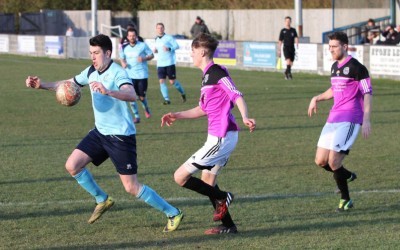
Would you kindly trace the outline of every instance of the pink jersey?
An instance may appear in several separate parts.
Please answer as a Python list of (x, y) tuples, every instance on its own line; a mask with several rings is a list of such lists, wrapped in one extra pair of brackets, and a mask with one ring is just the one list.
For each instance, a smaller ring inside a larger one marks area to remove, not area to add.
[(327, 122), (331, 123), (344, 122), (349, 122), (362, 124), (363, 120), (364, 106), (364, 94), (372, 94), (372, 85), (367, 68), (349, 55), (344, 62), (339, 65), (337, 61), (332, 65), (331, 74), (331, 88), (333, 92), (333, 99), (334, 103), (329, 115)]
[(208, 134), (220, 137), (225, 137), (228, 131), (238, 131), (239, 127), (236, 123), (235, 119), (231, 111), (233, 108), (237, 99), (242, 96), (242, 93), (238, 91), (227, 70), (225, 67), (212, 63), (210, 63), (204, 70), (199, 105), (203, 111), (207, 114), (208, 120)]

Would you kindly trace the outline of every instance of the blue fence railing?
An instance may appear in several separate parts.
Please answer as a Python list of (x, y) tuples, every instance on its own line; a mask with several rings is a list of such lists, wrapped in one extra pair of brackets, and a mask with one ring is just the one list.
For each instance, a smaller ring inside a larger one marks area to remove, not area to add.
[[(367, 23), (367, 21), (363, 21), (365, 22), (362, 22), (336, 28), (330, 31), (324, 32), (322, 34), (322, 43), (326, 43), (330, 42), (328, 37), (331, 33), (339, 31), (345, 32), (347, 35), (349, 39), (349, 44), (354, 44), (352, 45), (360, 44), (360, 41), (362, 41), (363, 33), (363, 28)], [(376, 25), (383, 29), (387, 26), (391, 24), (390, 22), (391, 18), (390, 16), (387, 16), (383, 17), (374, 19)]]

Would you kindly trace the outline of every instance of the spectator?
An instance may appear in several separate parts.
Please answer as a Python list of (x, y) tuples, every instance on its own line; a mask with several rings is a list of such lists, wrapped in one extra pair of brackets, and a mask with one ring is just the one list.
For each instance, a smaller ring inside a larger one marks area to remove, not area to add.
[(400, 40), (400, 34), (395, 30), (395, 26), (393, 25), (389, 25), (389, 27), (388, 25), (383, 33), (382, 31), (382, 36), (386, 37), (385, 38), (385, 41), (381, 44), (390, 45), (395, 45), (399, 44)]
[(199, 16), (197, 16), (195, 22), (192, 27), (190, 31), (192, 38), (196, 37), (198, 34), (203, 33), (210, 34), (209, 30), (203, 19)]
[(359, 43), (361, 44), (365, 44), (365, 43), (369, 44), (373, 44), (373, 42), (374, 41), (370, 40), (370, 35), (373, 35), (369, 33), (372, 30), (378, 29), (378, 33), (379, 31), (380, 27), (376, 25), (375, 21), (371, 18), (367, 20), (367, 25), (362, 28), (362, 37)]
[(368, 39), (368, 44), (373, 45), (379, 44), (383, 44), (385, 40), (381, 35), (380, 30), (378, 29), (373, 29), (368, 32), (367, 41)]
[(74, 32), (72, 27), (70, 25), (67, 29), (65, 36), (72, 37), (74, 36)]

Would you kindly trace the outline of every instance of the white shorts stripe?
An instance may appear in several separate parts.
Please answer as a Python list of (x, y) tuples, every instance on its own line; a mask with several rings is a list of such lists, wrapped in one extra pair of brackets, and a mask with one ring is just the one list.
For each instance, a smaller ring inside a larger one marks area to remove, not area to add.
[(225, 166), (231, 154), (235, 148), (238, 141), (238, 131), (229, 131), (225, 137), (219, 137), (208, 135), (207, 140), (204, 145), (185, 162), (186, 169), (193, 174), (201, 170), (205, 171), (209, 171), (214, 174), (218, 174), (221, 168)]
[(318, 141), (318, 147), (327, 149), (332, 150), (338, 152), (346, 151), (350, 150), (356, 139), (358, 135), (361, 125), (349, 122), (340, 122), (338, 123), (326, 123), (322, 130), (320, 137)]

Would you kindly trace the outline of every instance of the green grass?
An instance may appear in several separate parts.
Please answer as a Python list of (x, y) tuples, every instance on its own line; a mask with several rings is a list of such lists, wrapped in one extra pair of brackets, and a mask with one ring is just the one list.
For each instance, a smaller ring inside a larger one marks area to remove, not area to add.
[[(66, 79), (77, 74), (91, 62), (86, 60), (60, 60), (9, 55), (0, 55), (0, 118), (0, 249), (176, 249), (397, 249), (400, 242), (400, 216), (399, 161), (400, 83), (383, 79), (373, 79), (374, 91), (371, 138), (365, 140), (360, 136), (345, 163), (350, 170), (357, 172), (359, 178), (350, 185), (352, 198), (355, 202), (355, 209), (349, 213), (337, 214), (333, 212), (340, 198), (333, 193), (335, 186), (332, 176), (314, 165), (316, 143), (330, 107), (330, 102), (322, 103), (318, 114), (311, 119), (306, 116), (310, 98), (329, 87), (329, 76), (295, 73), (293, 81), (284, 81), (281, 73), (230, 70), (238, 87), (245, 95), (250, 115), (257, 120), (257, 130), (251, 134), (240, 124), (243, 129), (236, 149), (219, 179), (219, 187), (233, 192), (237, 197), (230, 210), (240, 232), (236, 235), (205, 236), (203, 231), (217, 224), (211, 220), (212, 210), (207, 199), (176, 185), (172, 178), (173, 171), (203, 144), (206, 138), (206, 119), (179, 121), (169, 128), (160, 128), (160, 116), (167, 112), (193, 108), (198, 102), (201, 72), (193, 68), (178, 68), (178, 77), (187, 91), (188, 103), (180, 103), (178, 92), (170, 88), (171, 106), (163, 106), (154, 68), (152, 65), (148, 96), (153, 115), (151, 119), (145, 119), (142, 111), (142, 122), (137, 126), (139, 181), (150, 186), (174, 205), (182, 209), (186, 215), (178, 231), (168, 234), (161, 233), (167, 219), (163, 215), (125, 192), (110, 160), (99, 167), (88, 166), (98, 183), (115, 198), (116, 204), (101, 220), (92, 225), (86, 223), (94, 207), (94, 200), (69, 176), (64, 168), (65, 160), (78, 142), (93, 126), (93, 116), (88, 89), (83, 89), (83, 96), (77, 107), (64, 107), (56, 103), (54, 93), (26, 88), (23, 83), (27, 75), (38, 75), (46, 81)], [(238, 112), (235, 108), (236, 119), (241, 120)]]

